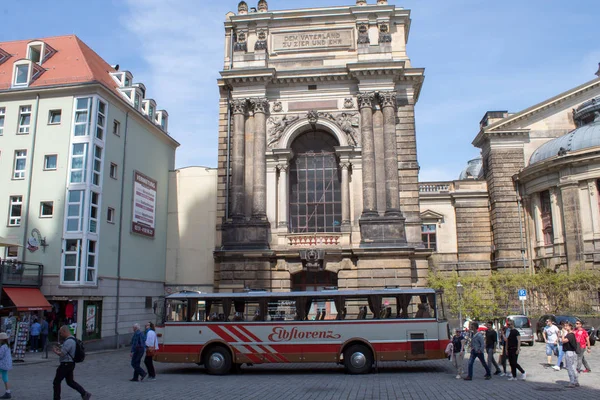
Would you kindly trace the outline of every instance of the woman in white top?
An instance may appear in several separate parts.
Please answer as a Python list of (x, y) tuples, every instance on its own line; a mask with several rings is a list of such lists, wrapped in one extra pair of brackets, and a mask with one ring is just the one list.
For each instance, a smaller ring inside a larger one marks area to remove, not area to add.
[(145, 345), (146, 349), (146, 353), (144, 361), (149, 376), (149, 380), (155, 380), (156, 376), (155, 369), (153, 363), (153, 357), (155, 353), (159, 348), (157, 337), (154, 324), (152, 322), (148, 322), (145, 326), (146, 332), (145, 334), (146, 338)]

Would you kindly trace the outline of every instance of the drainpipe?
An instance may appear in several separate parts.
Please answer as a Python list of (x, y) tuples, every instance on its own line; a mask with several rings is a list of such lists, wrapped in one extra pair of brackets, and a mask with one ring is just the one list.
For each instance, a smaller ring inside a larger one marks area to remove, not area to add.
[(119, 321), (120, 293), (121, 269), (122, 240), (123, 230), (123, 221), (124, 223), (123, 210), (125, 183), (124, 178), (125, 178), (126, 160), (127, 139), (129, 111), (126, 114), (125, 128), (123, 136), (124, 142), (124, 146), (122, 162), (121, 183), (120, 204), (119, 211), (120, 209), (118, 236), (117, 270), (116, 300), (115, 325), (116, 347), (118, 350), (119, 346), (119, 338), (120, 338), (118, 325)]
[(29, 218), (29, 213), (31, 202), (31, 192), (34, 161), (35, 147), (36, 143), (37, 123), (39, 111), (39, 103), (40, 97), (38, 93), (36, 96), (35, 110), (35, 114), (33, 115), (32, 128), (32, 142), (30, 156), (30, 163), (28, 176), (27, 195), (26, 193), (27, 199), (26, 206), (23, 215), (25, 216), (24, 220), (23, 229), (23, 246), (22, 261), (25, 262), (26, 260), (27, 237)]

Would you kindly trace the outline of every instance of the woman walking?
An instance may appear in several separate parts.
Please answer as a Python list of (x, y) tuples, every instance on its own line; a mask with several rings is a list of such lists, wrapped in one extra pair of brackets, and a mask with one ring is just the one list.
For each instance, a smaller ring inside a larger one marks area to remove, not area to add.
[(159, 348), (157, 337), (154, 324), (152, 322), (148, 322), (145, 326), (146, 331), (145, 334), (146, 338), (145, 345), (146, 349), (146, 353), (144, 361), (145, 366), (146, 366), (150, 381), (154, 381), (156, 377), (155, 369), (153, 363), (153, 357)]
[(12, 369), (12, 358), (10, 349), (8, 343), (9, 338), (6, 333), (2, 332), (0, 335), (0, 371), (5, 388), (5, 393), (0, 399), (11, 399), (11, 391), (9, 387), (8, 380), (8, 371)]
[(562, 340), (563, 346), (564, 358), (566, 362), (566, 366), (569, 377), (570, 383), (565, 387), (572, 388), (580, 386), (578, 382), (578, 376), (576, 368), (577, 358), (578, 356), (576, 352), (577, 348), (577, 344), (575, 336), (573, 332), (573, 325), (568, 321), (564, 323), (564, 327), (567, 333)]
[(520, 352), (521, 342), (520, 334), (517, 329), (514, 328), (514, 321), (510, 320), (509, 323), (510, 332), (507, 341), (507, 355), (508, 359), (511, 369), (511, 377), (509, 377), (509, 380), (513, 381), (517, 380), (517, 369), (521, 374), (521, 379), (524, 380), (526, 379), (526, 374), (522, 367), (518, 363), (518, 356)]

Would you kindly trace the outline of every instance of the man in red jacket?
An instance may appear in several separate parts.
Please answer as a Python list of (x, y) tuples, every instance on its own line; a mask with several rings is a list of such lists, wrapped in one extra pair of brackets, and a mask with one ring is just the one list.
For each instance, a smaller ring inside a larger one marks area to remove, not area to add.
[[(576, 340), (579, 345), (578, 352), (577, 350), (578, 359), (577, 370), (581, 373), (585, 373), (592, 372), (585, 358), (585, 353), (591, 353), (591, 349), (589, 336), (586, 330), (582, 326), (582, 322), (578, 320), (576, 323), (576, 327), (575, 334)], [(582, 369), (582, 366), (585, 366), (585, 369)]]

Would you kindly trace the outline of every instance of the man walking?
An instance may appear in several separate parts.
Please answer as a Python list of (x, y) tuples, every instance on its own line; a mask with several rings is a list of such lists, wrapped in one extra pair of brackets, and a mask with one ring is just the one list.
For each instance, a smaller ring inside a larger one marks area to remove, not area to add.
[(131, 365), (134, 369), (134, 373), (133, 377), (130, 381), (134, 382), (138, 382), (138, 377), (141, 377), (140, 381), (143, 381), (147, 374), (141, 367), (140, 365), (145, 349), (145, 340), (144, 336), (141, 331), (139, 324), (133, 324), (133, 331), (134, 333), (131, 342)]
[(546, 319), (546, 325), (543, 330), (543, 336), (546, 346), (547, 363), (550, 367), (552, 364), (552, 355), (558, 352), (557, 344), (558, 345), (559, 330), (557, 326), (553, 324), (551, 319)]
[(485, 344), (487, 356), (488, 357), (487, 362), (488, 369), (491, 371), (492, 364), (495, 368), (495, 372), (494, 375), (500, 375), (501, 371), (499, 366), (494, 357), (495, 350), (497, 346), (498, 342), (498, 337), (497, 333), (493, 328), (493, 324), (490, 320), (486, 324), (487, 330), (485, 333)]
[[(577, 367), (577, 371), (583, 373), (587, 373), (591, 372), (589, 365), (585, 357), (586, 352), (589, 353), (591, 352), (590, 340), (587, 332), (582, 326), (582, 321), (576, 321), (576, 326), (575, 335), (576, 339), (579, 344), (579, 349), (577, 353), (578, 357)], [(582, 366), (585, 366), (585, 369), (582, 369)]]
[(479, 359), (486, 371), (485, 379), (487, 380), (491, 379), (491, 372), (486, 363), (484, 357), (485, 341), (483, 333), (486, 329), (485, 327), (479, 327), (477, 323), (471, 323), (471, 329), (473, 332), (477, 332), (473, 337), (471, 341), (471, 353), (469, 362), (468, 367), (468, 376), (464, 379), (468, 381), (472, 381), (473, 371), (473, 366), (476, 359)]
[(39, 338), (41, 330), (41, 326), (38, 322), (36, 318), (34, 318), (30, 330), (31, 339), (30, 348), (30, 352), (37, 352), (38, 350), (39, 342)]
[(572, 388), (580, 386), (578, 382), (578, 377), (575, 364), (577, 360), (577, 353), (576, 355), (577, 343), (576, 338), (573, 332), (573, 327), (570, 322), (566, 321), (564, 327), (567, 333), (563, 339), (562, 338), (564, 356), (569, 377), (570, 383), (565, 387)]
[(521, 342), (520, 334), (518, 330), (514, 328), (514, 321), (510, 320), (509, 322), (510, 332), (507, 338), (507, 355), (508, 359), (511, 369), (511, 377), (508, 377), (510, 381), (517, 381), (517, 370), (521, 372), (521, 379), (524, 380), (526, 379), (526, 374), (522, 367), (518, 363), (518, 356), (520, 352)]
[(59, 363), (53, 383), (53, 400), (60, 400), (61, 396), (61, 383), (65, 378), (68, 386), (80, 393), (82, 399), (87, 400), (91, 399), (91, 393), (88, 392), (76, 382), (74, 380), (74, 375), (75, 363), (74, 361), (76, 349), (76, 339), (72, 336), (68, 326), (64, 325), (59, 329), (59, 340), (63, 341), (61, 347), (56, 346), (53, 348), (53, 352), (60, 356)]
[(453, 364), (455, 367), (457, 372), (456, 379), (460, 379), (463, 373), (464, 359), (464, 348), (465, 340), (463, 336), (460, 328), (455, 330), (455, 334), (452, 338), (453, 353), (451, 354)]
[(506, 370), (507, 362), (507, 339), (510, 332), (510, 328), (507, 322), (505, 327), (500, 328), (500, 344), (502, 348), (502, 352), (501, 352), (499, 361), (502, 366), (503, 372), (498, 376), (508, 376), (507, 369)]

